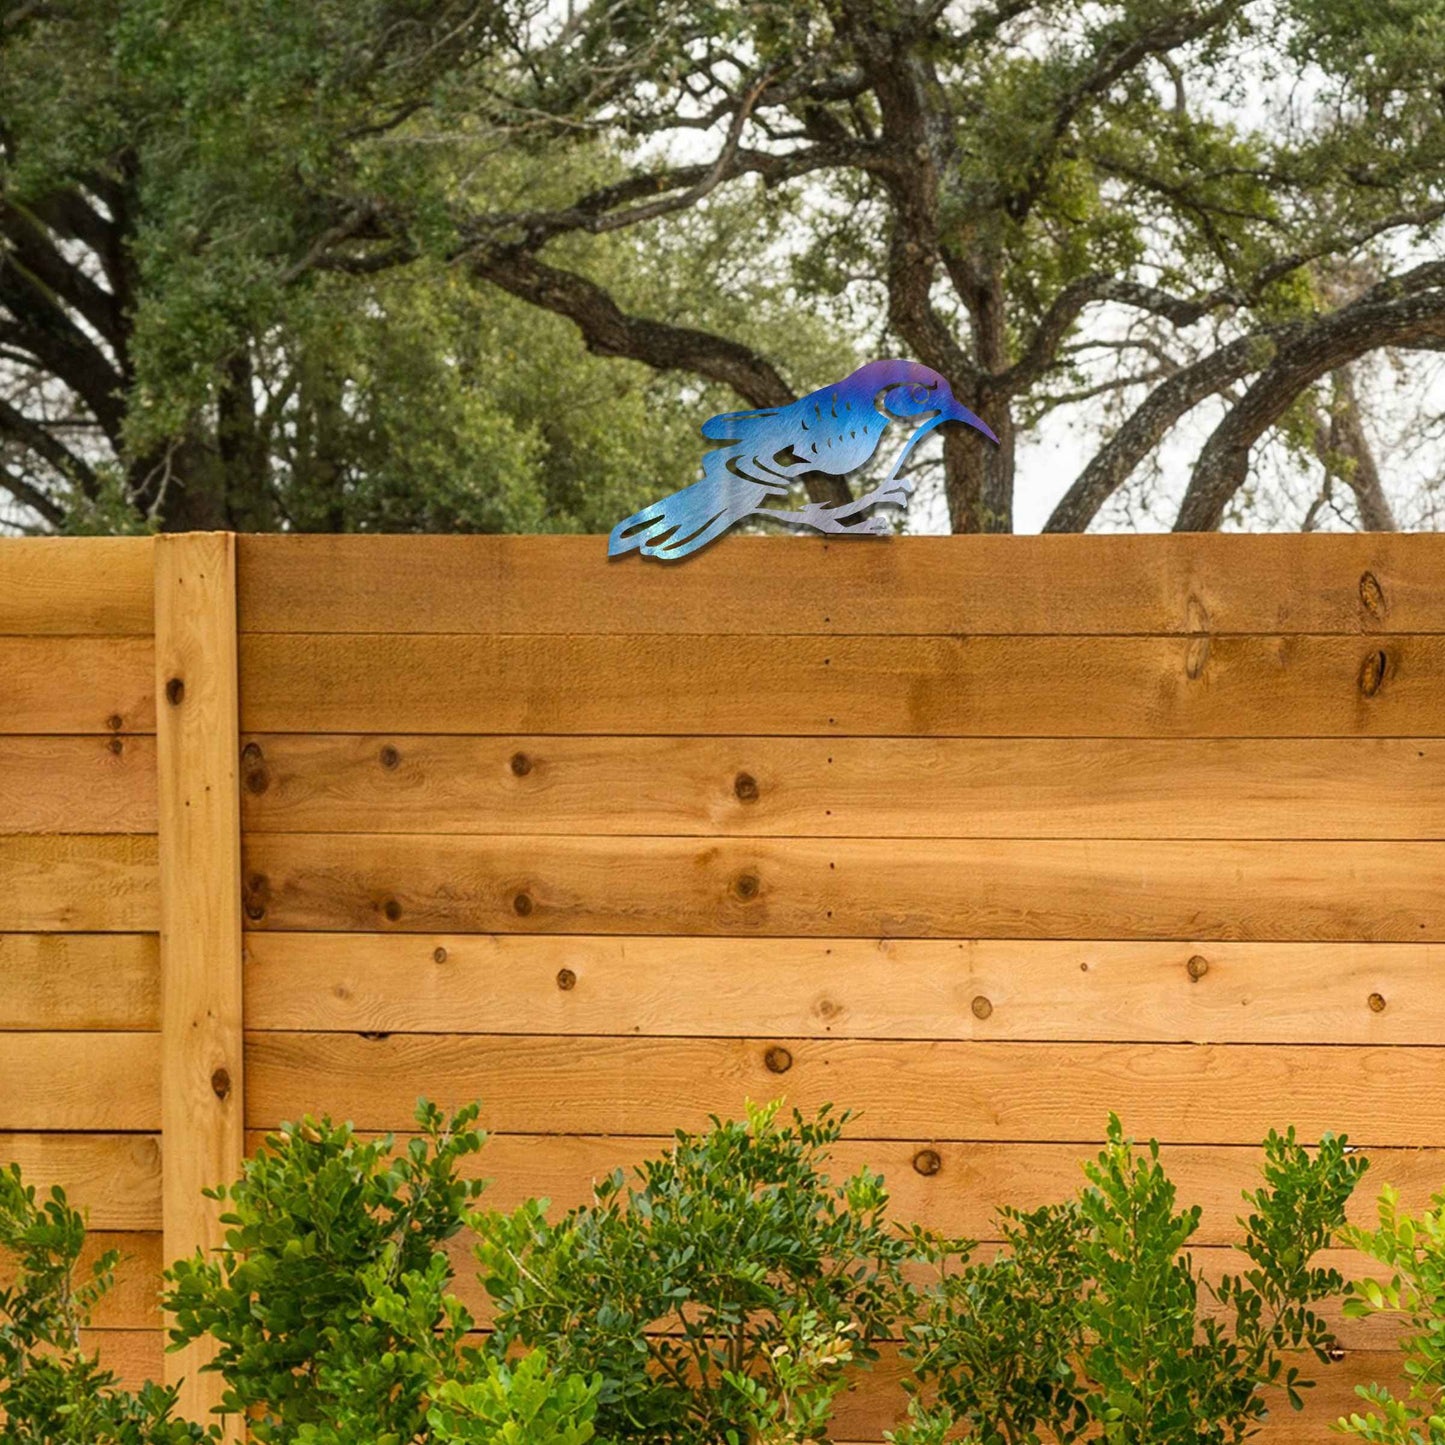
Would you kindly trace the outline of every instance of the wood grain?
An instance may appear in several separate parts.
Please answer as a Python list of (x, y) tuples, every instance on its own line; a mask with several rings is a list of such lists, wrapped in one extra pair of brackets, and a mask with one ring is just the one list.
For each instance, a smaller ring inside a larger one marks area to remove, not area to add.
[(923, 636), (917, 637), (697, 636), (431, 636), (262, 633), (241, 639), (242, 728), (251, 732), (590, 733), (646, 734), (1212, 737), (1217, 736), (1445, 736), (1445, 635), (1388, 636), (1066, 637)]
[(925, 837), (1080, 837), (1422, 839), (1445, 837), (1445, 746), (1435, 739), (1081, 739), (592, 737), (270, 734), (243, 739), (242, 821), (249, 831)]
[(246, 1026), (253, 1030), (739, 1037), (776, 1034), (804, 1037), (1275, 1043), (1280, 1042), (1433, 1044), (1445, 1036), (1445, 947), (1435, 945), (1062, 942), (1041, 940), (763, 939), (252, 932), (246, 946)]
[(159, 915), (156, 839), (150, 836), (104, 835), (0, 835), (0, 931), (148, 931), (157, 928)]
[(831, 1101), (862, 1115), (855, 1132), (874, 1138), (1085, 1141), (1098, 1137), (1110, 1110), (1119, 1111), (1131, 1133), (1177, 1143), (1253, 1143), (1293, 1123), (1307, 1142), (1327, 1131), (1346, 1132), (1360, 1146), (1434, 1146), (1445, 1131), (1445, 1080), (1436, 1049), (1363, 1046), (1146, 1045), (766, 1039), (744, 1040), (405, 1035), (375, 1036), (299, 1033), (248, 1033), (248, 1127), (265, 1128), (312, 1111), (374, 1129), (406, 1128), (420, 1092), (448, 1107), (480, 1098), (485, 1126), (501, 1131), (668, 1135), (674, 1128), (701, 1128), (713, 1112), (740, 1118), (745, 1101), (781, 1097), (807, 1112)]
[(153, 543), (150, 538), (73, 538), (0, 539), (0, 635), (66, 634), (120, 636), (148, 636), (153, 630), (151, 560)]
[(244, 536), (239, 539), (241, 623), (246, 631), (627, 633), (642, 630), (672, 633), (1095, 633), (1436, 631), (1445, 629), (1442, 544), (1437, 535), (1247, 536), (915, 537), (880, 545), (799, 535), (774, 538), (733, 536), (674, 568), (632, 557), (609, 563), (603, 537)]
[(107, 737), (0, 737), (0, 833), (154, 833), (156, 826), (154, 739), (148, 736), (125, 737), (118, 734)]
[(245, 839), (246, 916), (251, 927), (283, 930), (896, 937), (1212, 939), (1247, 941), (1438, 941), (1445, 937), (1445, 845), (1438, 843), (1267, 842), (638, 838), (348, 836), (340, 843), (322, 834), (256, 834)]
[(5, 1035), (0, 1050), (0, 1129), (12, 1131), (157, 1131), (160, 1125), (160, 1035), (147, 1032), (32, 1032)]
[[(829, 1174), (843, 1180), (865, 1168), (884, 1175), (891, 1195), (890, 1214), (902, 1222), (914, 1221), (952, 1236), (991, 1241), (999, 1239), (996, 1209), (1004, 1204), (1030, 1209), (1071, 1196), (1084, 1183), (1081, 1162), (1094, 1156), (1102, 1143), (1102, 1120), (1097, 1139), (1068, 1144), (960, 1141), (934, 1136), (879, 1141), (854, 1136), (867, 1128), (867, 1119), (855, 1121), (832, 1151)], [(619, 1168), (630, 1174), (645, 1159), (659, 1157), (669, 1147), (670, 1139), (619, 1135), (492, 1133), (482, 1151), (462, 1162), (461, 1173), (488, 1180), (485, 1207), (510, 1211), (532, 1196), (550, 1200), (552, 1217), (591, 1200), (594, 1183)], [(1200, 1204), (1202, 1216), (1196, 1243), (1214, 1246), (1237, 1244), (1242, 1238), (1242, 1191), (1260, 1186), (1263, 1152), (1258, 1146), (1165, 1144), (1160, 1159), (1177, 1186), (1180, 1205)], [(1349, 1219), (1363, 1226), (1375, 1224), (1375, 1199), (1386, 1182), (1396, 1187), (1402, 1209), (1418, 1212), (1427, 1207), (1445, 1175), (1445, 1151), (1437, 1148), (1371, 1148), (1369, 1170), (1350, 1203)], [(248, 1151), (265, 1148), (265, 1132), (248, 1132)], [(396, 1135), (399, 1148), (412, 1137), (403, 1130)]]
[[(240, 914), (235, 559), (234, 537), (228, 534), (185, 534), (158, 539), (155, 574), (161, 903), (163, 1203), (165, 1251), (172, 1259), (210, 1252), (224, 1241), (223, 1205), (202, 1191), (238, 1177), (244, 1150), (241, 927)], [(225, 1384), (200, 1368), (216, 1354), (215, 1342), (204, 1338), (166, 1356), (166, 1383), (180, 1387), (179, 1408), (190, 1418), (205, 1418), (221, 1404)], [(239, 1441), (244, 1432), (238, 1419), (225, 1421), (224, 1438)]]
[(145, 733), (154, 732), (153, 643), (149, 638), (39, 637), (0, 637), (0, 734), (88, 734)]
[(47, 1191), (51, 1185), (61, 1185), (71, 1203), (85, 1212), (90, 1228), (113, 1231), (159, 1231), (161, 1227), (160, 1140), (156, 1133), (0, 1133), (0, 1163), (18, 1162), (25, 1180)]
[(18, 933), (0, 935), (0, 1030), (152, 1030), (159, 1027), (159, 963), (157, 939), (153, 934), (98, 934)]

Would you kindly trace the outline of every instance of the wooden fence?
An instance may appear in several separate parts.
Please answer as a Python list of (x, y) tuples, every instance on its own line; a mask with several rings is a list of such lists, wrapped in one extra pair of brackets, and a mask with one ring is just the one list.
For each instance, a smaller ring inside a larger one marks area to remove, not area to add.
[[(198, 1193), (280, 1120), (323, 1109), (368, 1129), (407, 1129), (415, 1097), (483, 1100), (492, 1201), (583, 1199), (594, 1174), (653, 1151), (671, 1130), (779, 1093), (806, 1110), (828, 1100), (863, 1111), (838, 1163), (882, 1168), (906, 1214), (988, 1239), (996, 1202), (1032, 1203), (1070, 1191), (1112, 1108), (1136, 1136), (1158, 1135), (1185, 1197), (1204, 1202), (1203, 1263), (1227, 1267), (1239, 1199), (1270, 1126), (1347, 1130), (1375, 1164), (1358, 1211), (1386, 1178), (1418, 1206), (1445, 1172), (1445, 537), (956, 538), (834, 543), (809, 538), (729, 539), (680, 567), (608, 562), (598, 538), (195, 537), (0, 542), (0, 1152), (88, 1205), (98, 1247), (119, 1243), (130, 1259), (96, 1332), (106, 1357), (128, 1375), (188, 1372), (187, 1404), (199, 1411), (214, 1392), (192, 1354), (162, 1363), (156, 1288), (162, 1260), (214, 1240), (216, 1225)], [(1357, 1380), (1398, 1377), (1393, 1338), (1379, 1322), (1340, 1322), (1343, 1356), (1304, 1414), (1271, 1426), (1272, 1441), (1321, 1439)], [(896, 1400), (873, 1382), (846, 1400), (839, 1438), (877, 1439)]]

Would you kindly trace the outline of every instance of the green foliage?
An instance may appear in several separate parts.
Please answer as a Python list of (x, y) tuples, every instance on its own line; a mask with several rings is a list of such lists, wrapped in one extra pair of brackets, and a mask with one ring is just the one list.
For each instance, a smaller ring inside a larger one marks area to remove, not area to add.
[(135, 1393), (119, 1387), (113, 1373), (100, 1367), (96, 1355), (83, 1349), (79, 1338), (96, 1304), (110, 1287), (120, 1255), (106, 1251), (86, 1269), (79, 1264), (85, 1237), (84, 1221), (57, 1187), (43, 1200), (22, 1179), (18, 1165), (0, 1170), (0, 1259), (6, 1263), (8, 1283), (0, 1286), (0, 1413), (7, 1445), (180, 1445), (209, 1438), (206, 1431), (173, 1418), (175, 1391), (150, 1383)]
[(483, 1145), (474, 1104), (449, 1120), (425, 1101), (417, 1109), (418, 1136), (398, 1153), (391, 1137), (363, 1141), (348, 1126), (307, 1119), (268, 1138), (265, 1148), (247, 1162), (241, 1180), (214, 1195), (227, 1203), (225, 1244), (215, 1257), (179, 1261), (168, 1272), (167, 1308), (175, 1313), (174, 1346), (209, 1335), (218, 1348), (212, 1365), (225, 1378), (225, 1409), (250, 1416), (253, 1437), (265, 1445), (337, 1445), (362, 1438), (387, 1445), (416, 1439), (426, 1423), (433, 1383), (459, 1353), (472, 1320), (447, 1289), (452, 1273), (444, 1245), (459, 1233), (483, 1184), (458, 1176), (459, 1163)]
[(1213, 1285), (1196, 1272), (1186, 1248), (1201, 1218), (1198, 1206), (1180, 1210), (1154, 1141), (1140, 1154), (1111, 1115), (1107, 1147), (1085, 1170), (1089, 1183), (1074, 1200), (1027, 1213), (1005, 1209), (1000, 1216), (1005, 1245), (998, 1258), (946, 1272), (908, 1333), (907, 1352), (920, 1383), (937, 1392), (933, 1404), (914, 1403), (899, 1445), (935, 1445), (956, 1428), (981, 1445), (1035, 1442), (1046, 1432), (1065, 1442), (1092, 1432), (1120, 1445), (1240, 1441), (1267, 1413), (1266, 1388), (1278, 1386), (1297, 1409), (1308, 1383), (1282, 1356), (1302, 1350), (1326, 1360), (1331, 1337), (1312, 1306), (1343, 1288), (1341, 1276), (1311, 1263), (1343, 1223), (1345, 1205), (1366, 1164), (1346, 1151), (1344, 1139), (1327, 1136), (1312, 1157), (1290, 1134), (1266, 1140), (1263, 1186), (1245, 1197), (1252, 1210), (1242, 1222), (1250, 1267)]
[(1351, 1282), (1343, 1310), (1350, 1319), (1385, 1313), (1401, 1323), (1404, 1371), (1410, 1386), (1402, 1399), (1382, 1383), (1358, 1387), (1358, 1392), (1371, 1408), (1338, 1421), (1339, 1430), (1382, 1445), (1438, 1445), (1445, 1440), (1445, 1194), (1432, 1196), (1430, 1207), (1417, 1217), (1399, 1212), (1397, 1193), (1386, 1185), (1378, 1203), (1378, 1226), (1374, 1229), (1346, 1227), (1341, 1238), (1390, 1271), (1389, 1277)]
[(777, 1104), (750, 1108), (745, 1122), (718, 1122), (700, 1136), (679, 1132), (671, 1151), (642, 1165), (630, 1186), (620, 1170), (597, 1186), (594, 1202), (550, 1225), (542, 1202), (532, 1201), (510, 1216), (488, 1216), (478, 1250), (488, 1290), (496, 1302), (497, 1349), (521, 1344), (544, 1348), (560, 1368), (602, 1377), (597, 1429), (605, 1438), (680, 1441), (824, 1438), (831, 1404), (849, 1363), (870, 1363), (910, 1301), (904, 1266), (921, 1256), (919, 1241), (893, 1228), (885, 1218), (888, 1196), (879, 1177), (866, 1171), (837, 1184), (823, 1170), (846, 1119), (825, 1108), (816, 1119), (779, 1123)]

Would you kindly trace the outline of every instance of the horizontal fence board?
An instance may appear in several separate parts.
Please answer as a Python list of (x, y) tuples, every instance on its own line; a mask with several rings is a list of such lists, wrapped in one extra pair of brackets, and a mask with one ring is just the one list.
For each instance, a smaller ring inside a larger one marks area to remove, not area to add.
[[(81, 1264), (84, 1270), (105, 1250), (116, 1248), (123, 1257), (116, 1270), (116, 1286), (101, 1302), (94, 1318), (95, 1327), (118, 1329), (156, 1329), (163, 1323), (158, 1303), (163, 1286), (161, 1237), (156, 1234), (112, 1234), (93, 1232), (88, 1236)], [(1342, 1349), (1390, 1351), (1399, 1347), (1400, 1322), (1388, 1315), (1357, 1319), (1344, 1319), (1339, 1300), (1325, 1301), (1319, 1311)], [(478, 1323), (490, 1328), (494, 1319), (493, 1305), (482, 1283), (474, 1253), (477, 1235), (465, 1229), (445, 1245), (453, 1272), (451, 1291), (463, 1302)], [(1224, 1273), (1238, 1273), (1251, 1266), (1247, 1257), (1233, 1248), (1191, 1247), (1195, 1266), (1205, 1279), (1216, 1285)], [(1341, 1247), (1322, 1251), (1313, 1260), (1318, 1267), (1337, 1269), (1346, 1280), (1376, 1277), (1381, 1270), (1359, 1253)], [(973, 1257), (984, 1260), (997, 1256), (998, 1246), (984, 1244)], [(1203, 1312), (1212, 1317), (1225, 1318), (1223, 1311), (1206, 1302)], [(0, 1286), (10, 1281), (0, 1260)], [(921, 1282), (930, 1276), (921, 1269), (916, 1276)]]
[(1445, 837), (1445, 744), (1435, 739), (1089, 739), (580, 737), (284, 734), (243, 739), (242, 822), (250, 831), (926, 837), (1119, 837), (1419, 839)]
[(656, 632), (822, 633), (999, 632), (1332, 632), (1445, 630), (1440, 539), (1431, 535), (1361, 534), (1296, 536), (915, 537), (883, 545), (800, 536), (772, 538), (733, 537), (673, 568), (632, 558), (608, 562), (604, 537), (239, 536), (237, 587), (244, 631), (628, 633), (643, 619)]
[(153, 934), (0, 933), (0, 1032), (16, 1030), (149, 1030), (158, 1028), (160, 975), (158, 938)]
[(0, 1041), (0, 1130), (73, 1131), (157, 1131), (160, 1125), (160, 1061), (159, 1034), (147, 1032), (35, 1032), (7, 1034)]
[(26, 1181), (46, 1190), (55, 1184), (64, 1189), (71, 1204), (85, 1212), (90, 1228), (113, 1231), (159, 1231), (161, 1227), (160, 1140), (157, 1134), (0, 1132), (0, 1165), (17, 1162)]
[[(1029, 1210), (1072, 1196), (1085, 1182), (1081, 1163), (1097, 1154), (1103, 1138), (1070, 1144), (960, 1141), (931, 1137), (909, 1140), (869, 1140), (852, 1136), (867, 1123), (857, 1119), (831, 1151), (827, 1172), (840, 1181), (864, 1169), (884, 1175), (891, 1196), (890, 1217), (903, 1222), (915, 1222), (952, 1236), (993, 1242), (1000, 1238), (996, 1210), (1005, 1204)], [(591, 1201), (594, 1182), (621, 1168), (629, 1179), (642, 1161), (663, 1155), (670, 1139), (615, 1135), (537, 1135), (492, 1133), (481, 1152), (460, 1162), (459, 1173), (489, 1181), (482, 1203), (489, 1209), (510, 1210), (536, 1196), (551, 1201), (550, 1216)], [(1237, 1245), (1242, 1239), (1243, 1191), (1260, 1187), (1263, 1152), (1258, 1146), (1166, 1144), (1160, 1160), (1177, 1186), (1180, 1206), (1200, 1205), (1202, 1221), (1194, 1242), (1205, 1246)], [(1349, 1205), (1349, 1220), (1365, 1227), (1376, 1223), (1376, 1198), (1385, 1182), (1396, 1187), (1402, 1210), (1421, 1212), (1445, 1180), (1445, 1149), (1375, 1148), (1366, 1151), (1371, 1165)], [(247, 1137), (248, 1152), (266, 1145), (265, 1131), (251, 1130)], [(412, 1136), (399, 1130), (396, 1147), (404, 1147)]]
[(246, 1026), (256, 1031), (279, 1030), (739, 1037), (779, 1034), (805, 1037), (1214, 1042), (1437, 1043), (1445, 1039), (1445, 945), (1122, 942), (1081, 943), (1035, 940), (936, 940), (664, 938), (595, 936), (310, 934), (253, 932), (247, 937)]
[[(1304, 1412), (1294, 1413), (1278, 1391), (1269, 1393), (1274, 1405), (1270, 1420), (1256, 1438), (1266, 1445), (1317, 1445), (1331, 1438), (1330, 1425), (1341, 1414), (1359, 1408), (1355, 1387), (1375, 1380), (1387, 1383), (1399, 1393), (1403, 1389), (1400, 1354), (1392, 1351), (1348, 1351), (1339, 1363), (1324, 1365), (1300, 1361), (1305, 1377), (1319, 1382), (1307, 1392)], [(838, 1399), (829, 1437), (841, 1445), (881, 1441), (883, 1431), (900, 1422), (908, 1402), (902, 1388), (902, 1360), (891, 1348), (873, 1370), (862, 1371)], [(135, 1388), (148, 1379), (160, 1379), (165, 1338), (161, 1331), (94, 1330), (85, 1332), (83, 1343), (99, 1351), (102, 1364), (116, 1371), (124, 1385)]]
[(153, 632), (152, 541), (148, 538), (72, 538), (0, 539), (0, 635), (71, 634), (77, 635), (148, 636)]
[(153, 733), (155, 726), (153, 642), (148, 638), (34, 637), (0, 637), (0, 734), (84, 734)]
[(739, 1040), (413, 1035), (371, 1036), (299, 1033), (248, 1033), (247, 1127), (264, 1129), (307, 1112), (327, 1113), (371, 1129), (406, 1128), (419, 1093), (448, 1106), (480, 1098), (487, 1127), (504, 1131), (662, 1134), (702, 1126), (711, 1113), (739, 1116), (746, 1101), (780, 1097), (808, 1112), (829, 1101), (861, 1113), (855, 1132), (878, 1138), (917, 1138), (920, 1134), (983, 1140), (1085, 1140), (1098, 1135), (1110, 1110), (1118, 1110), (1131, 1133), (1182, 1143), (1250, 1143), (1293, 1123), (1307, 1142), (1327, 1131), (1346, 1132), (1359, 1145), (1428, 1146), (1445, 1136), (1445, 1071), (1437, 1048), (1353, 1046), (1143, 1045), (773, 1039)]
[[(1249, 1436), (1265, 1445), (1322, 1445), (1336, 1438), (1331, 1425), (1341, 1414), (1353, 1412), (1362, 1406), (1355, 1386), (1376, 1381), (1386, 1383), (1400, 1396), (1409, 1388), (1403, 1376), (1401, 1355), (1394, 1351), (1347, 1351), (1337, 1363), (1318, 1363), (1313, 1357), (1287, 1356), (1288, 1362), (1298, 1366), (1304, 1379), (1316, 1382), (1314, 1388), (1303, 1391), (1306, 1406), (1299, 1413), (1292, 1410), (1282, 1390), (1276, 1388), (1263, 1391), (1271, 1412), (1259, 1434)], [(908, 1399), (902, 1388), (904, 1363), (895, 1348), (884, 1346), (880, 1360), (871, 1370), (858, 1370), (853, 1382), (838, 1398), (831, 1421), (830, 1438), (836, 1442), (881, 1440), (883, 1432), (903, 1423)]]
[[(156, 1330), (162, 1327), (163, 1319), (159, 1304), (163, 1265), (161, 1238), (158, 1233), (113, 1233), (92, 1228), (88, 1230), (77, 1266), (76, 1282), (89, 1277), (94, 1264), (106, 1251), (115, 1250), (122, 1256), (114, 1267), (113, 1285), (98, 1301), (90, 1321), (96, 1329), (127, 1330)], [(13, 1285), (16, 1275), (14, 1257), (0, 1252), (0, 1289)]]
[(588, 733), (1042, 736), (1445, 736), (1445, 635), (1200, 637), (764, 636), (523, 636), (294, 635), (263, 633), (241, 637), (241, 727), (249, 732)]
[(376, 835), (255, 834), (246, 836), (243, 863), (246, 914), (252, 928), (295, 930), (1027, 938), (1211, 938), (1244, 941), (1438, 941), (1445, 937), (1445, 845), (1438, 843), (1104, 841), (487, 837)]
[(0, 931), (149, 931), (159, 927), (156, 838), (143, 835), (0, 835)]
[(156, 829), (156, 761), (153, 737), (112, 737), (0, 737), (0, 833), (153, 833)]

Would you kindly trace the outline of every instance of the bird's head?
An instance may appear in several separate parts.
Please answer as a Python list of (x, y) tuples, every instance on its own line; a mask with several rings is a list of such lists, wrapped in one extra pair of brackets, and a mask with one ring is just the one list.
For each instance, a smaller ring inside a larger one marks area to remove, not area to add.
[(884, 360), (868, 364), (854, 373), (850, 381), (855, 379), (874, 396), (876, 406), (891, 418), (899, 420), (932, 419), (932, 427), (952, 422), (972, 427), (997, 444), (998, 438), (988, 425), (956, 399), (946, 378), (920, 363), (906, 360)]

